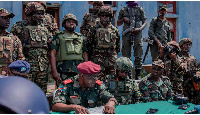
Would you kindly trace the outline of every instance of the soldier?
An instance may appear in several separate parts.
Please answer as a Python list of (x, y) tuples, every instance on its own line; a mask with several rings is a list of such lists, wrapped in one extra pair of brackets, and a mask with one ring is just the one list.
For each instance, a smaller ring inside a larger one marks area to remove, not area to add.
[[(195, 75), (198, 70), (198, 66), (196, 58), (190, 54), (189, 53), (192, 43), (191, 39), (189, 38), (183, 38), (179, 43), (179, 45), (181, 49), (180, 54), (179, 52), (179, 56), (186, 58), (187, 63), (187, 67), (186, 74), (184, 74), (183, 79), (183, 92), (184, 96), (189, 98), (190, 102), (195, 104), (199, 104), (200, 100), (199, 89), (197, 84), (197, 89), (194, 85), (199, 83), (199, 77)], [(196, 77), (198, 78), (196, 80), (195, 76)]]
[(25, 9), (25, 13), (27, 17), (25, 20), (20, 21), (13, 25), (12, 29), (11, 27), (11, 32), (15, 35), (17, 35), (21, 41), (22, 42), (24, 54), (28, 62), (30, 63), (31, 67), (30, 75), (29, 79), (35, 83), (46, 93), (47, 89), (47, 83), (48, 79), (47, 75), (48, 67), (49, 62), (47, 54), (48, 54), (48, 43), (50, 42), (51, 36), (49, 36), (49, 33), (46, 27), (45, 28), (43, 22), (44, 18), (44, 14), (45, 10), (43, 6), (40, 3), (36, 2), (31, 2), (27, 4)]
[(18, 37), (13, 35), (13, 34), (8, 32), (7, 29), (9, 27), (10, 23), (10, 18), (13, 18), (15, 15), (12, 13), (8, 13), (8, 11), (2, 8), (0, 8), (0, 75), (7, 76), (9, 75), (9, 71), (8, 66), (9, 64), (16, 60), (23, 60), (25, 59), (22, 51), (22, 46), (21, 42)]
[(164, 64), (162, 60), (158, 60), (153, 62), (151, 70), (151, 73), (146, 76), (139, 84), (139, 88), (143, 96), (143, 102), (161, 101), (167, 100), (171, 98), (174, 95), (172, 89), (169, 77), (163, 76), (164, 68)]
[(113, 13), (112, 9), (108, 6), (103, 6), (99, 9), (98, 14), (99, 18), (100, 16), (100, 22), (98, 23), (94, 26), (90, 28), (90, 32), (88, 32), (88, 36), (86, 40), (86, 47), (90, 49), (91, 48), (92, 53), (90, 52), (89, 54), (93, 54), (92, 57), (92, 61), (95, 63), (100, 65), (101, 67), (101, 71), (99, 77), (101, 78), (99, 79), (104, 81), (105, 74), (106, 75), (113, 75), (115, 74), (114, 65), (115, 61), (117, 58), (117, 54), (119, 53), (120, 49), (120, 38), (118, 29), (111, 24), (111, 18), (113, 17)]
[(160, 5), (159, 7), (158, 16), (152, 19), (151, 23), (150, 21), (150, 25), (149, 29), (148, 34), (150, 38), (150, 39), (154, 40), (153, 45), (150, 46), (151, 55), (152, 57), (152, 61), (154, 61), (159, 55), (159, 48), (162, 46), (168, 45), (166, 44), (171, 41), (170, 30), (170, 23), (166, 20), (165, 16), (167, 8), (167, 6), (165, 5)]
[[(63, 31), (57, 31), (56, 34), (51, 41), (51, 65), (52, 73), (54, 80), (61, 80), (63, 81), (78, 74), (77, 65), (81, 63), (83, 61), (88, 61), (86, 45), (85, 46), (85, 42), (80, 33), (74, 32), (75, 28), (78, 26), (78, 22), (75, 15), (71, 14), (66, 14), (63, 19), (62, 22), (62, 26), (66, 29)], [(60, 77), (59, 75), (60, 72)]]
[[(49, 33), (50, 31), (52, 35), (55, 35), (55, 32), (58, 31), (59, 31), (55, 18), (50, 14), (46, 13), (44, 15), (44, 26), (48, 29)], [(42, 4), (40, 5), (44, 5), (43, 6), (45, 9), (46, 11), (47, 7), (46, 2), (44, 1), (36, 1)]]
[[(130, 58), (131, 56), (131, 50), (132, 46), (133, 46), (135, 61), (134, 60), (135, 70), (136, 72), (135, 79), (140, 79), (140, 73), (142, 65), (143, 46), (142, 39), (142, 31), (146, 26), (147, 25), (146, 21), (146, 17), (144, 11), (142, 7), (138, 6), (138, 3), (135, 1), (129, 1), (125, 3), (127, 3), (127, 6), (121, 9), (119, 13), (117, 24), (117, 26), (121, 26), (124, 22), (122, 37), (122, 56)], [(140, 26), (140, 22), (142, 22), (142, 26)], [(131, 31), (128, 31), (129, 30)]]
[(76, 76), (71, 79), (66, 79), (68, 80), (63, 81), (63, 85), (61, 85), (59, 89), (56, 91), (55, 96), (53, 102), (52, 111), (65, 112), (75, 111), (76, 114), (87, 114), (89, 113), (87, 109), (85, 108), (92, 108), (98, 106), (103, 102), (105, 104), (103, 112), (106, 113), (111, 114), (115, 113), (115, 105), (117, 102), (113, 95), (106, 91), (106, 88), (104, 84), (99, 80), (97, 80), (97, 75), (100, 71), (101, 67), (98, 65), (90, 61), (86, 62), (84, 62), (78, 65), (77, 67), (79, 71), (79, 75)]
[(141, 96), (138, 85), (136, 83), (135, 84), (133, 80), (129, 79), (128, 73), (132, 70), (133, 64), (131, 60), (129, 58), (125, 57), (121, 57), (117, 59), (115, 63), (116, 75), (108, 75), (105, 77), (109, 79), (107, 79), (107, 84), (106, 84), (108, 88), (110, 93), (113, 94), (120, 105), (124, 105), (129, 104), (138, 103)]

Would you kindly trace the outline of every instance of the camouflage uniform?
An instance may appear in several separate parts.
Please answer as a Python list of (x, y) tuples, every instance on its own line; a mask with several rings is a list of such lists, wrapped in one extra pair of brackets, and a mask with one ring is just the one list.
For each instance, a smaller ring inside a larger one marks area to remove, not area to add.
[[(18, 36), (22, 43), (23, 47), (24, 54), (29, 64), (30, 62), (31, 68), (30, 75), (29, 79), (34, 82), (46, 93), (47, 89), (47, 84), (48, 78), (47, 74), (49, 62), (47, 54), (48, 54), (48, 47), (47, 43), (49, 42), (51, 38), (47, 29), (47, 28), (42, 25), (39, 24), (34, 26), (29, 23), (28, 20), (23, 20), (15, 23), (11, 29), (11, 31), (14, 35)], [(28, 3), (25, 9), (25, 14), (28, 15), (29, 15), (35, 12), (36, 11), (45, 11), (44, 7), (39, 3), (35, 2), (32, 2)]]
[[(195, 57), (189, 54), (189, 51), (186, 56), (181, 49), (181, 53), (180, 51), (179, 56), (185, 58), (185, 60), (187, 63), (187, 67), (186, 72), (183, 77), (183, 92), (184, 96), (189, 98), (190, 102), (195, 104), (199, 104), (200, 100), (200, 94), (199, 90), (195, 90), (193, 83), (190, 79), (191, 79), (193, 75), (196, 75), (196, 73), (198, 70), (198, 66), (197, 61)], [(192, 43), (191, 39), (187, 38), (184, 38), (179, 42), (180, 48), (183, 44), (188, 43), (192, 44)]]
[[(143, 78), (141, 82), (139, 84), (139, 88), (143, 96), (143, 102), (159, 101), (163, 100), (167, 100), (171, 98), (174, 94), (172, 90), (171, 83), (170, 84), (170, 79), (167, 77), (162, 75), (160, 76), (158, 81), (154, 81), (151, 76), (151, 74), (148, 74), (147, 76)], [(152, 65), (155, 65), (160, 67), (164, 69), (164, 62), (163, 64), (162, 60), (156, 60), (158, 61), (154, 61)]]
[[(88, 36), (86, 40), (86, 46), (88, 50), (89, 54), (93, 54), (92, 55), (88, 55), (92, 57), (91, 60), (95, 63), (101, 66), (100, 79), (101, 80), (105, 80), (104, 77), (105, 75), (109, 74), (113, 74), (115, 73), (114, 66), (115, 61), (117, 58), (117, 54), (119, 53), (120, 49), (120, 38), (118, 29), (111, 24), (111, 22), (105, 29), (101, 23), (99, 23), (92, 28), (96, 28), (91, 30), (88, 34)], [(105, 13), (112, 15), (112, 11), (110, 7), (108, 6), (102, 6), (100, 10), (99, 11), (99, 15), (104, 12)]]
[[(173, 39), (171, 39), (170, 27), (170, 23), (165, 19), (162, 21), (157, 17), (155, 17), (151, 20), (149, 29), (148, 34), (150, 38), (150, 39), (154, 40), (154, 38), (157, 38), (162, 45), (164, 46)], [(158, 45), (156, 42), (153, 42), (153, 45), (150, 46), (151, 55), (152, 57), (152, 61), (153, 61), (157, 58), (159, 54)], [(160, 6), (160, 8), (164, 8), (162, 7)]]
[(82, 88), (79, 86), (78, 75), (74, 77), (74, 78), (63, 81), (67, 83), (62, 85), (61, 85), (56, 92), (52, 104), (53, 105), (57, 103), (72, 104), (80, 105), (87, 108), (92, 108), (97, 106), (101, 106), (102, 102), (105, 104), (106, 104), (111, 97), (115, 97), (114, 96), (110, 94), (110, 93), (106, 91), (106, 88), (104, 84), (96, 84), (95, 87), (91, 88), (87, 88), (84, 92), (82, 92)]
[[(22, 46), (21, 42), (18, 37), (13, 35), (14, 34), (7, 32), (9, 31), (5, 31), (5, 32), (0, 34), (0, 75), (8, 75), (9, 73), (8, 65), (14, 61), (19, 60), (23, 60), (25, 59), (22, 51)], [(4, 14), (4, 16), (10, 16), (11, 19), (12, 17), (13, 19), (14, 15), (13, 13), (8, 13), (8, 11), (2, 8), (0, 8), (0, 16)]]
[[(61, 79), (64, 80), (68, 79), (78, 74), (77, 65), (79, 65), (82, 61), (83, 63), (83, 53), (87, 51), (85, 43), (85, 40), (83, 39), (81, 34), (76, 32), (72, 33), (73, 34), (68, 33), (64, 30), (65, 31), (57, 31), (56, 34), (51, 41), (51, 49), (56, 51), (57, 52), (56, 56), (57, 66), (57, 70), (60, 75)], [(70, 56), (73, 55), (76, 55), (76, 52), (73, 54), (73, 52), (70, 53), (70, 47), (73, 46), (69, 43), (71, 39), (72, 40), (74, 41), (72, 42), (76, 42), (75, 47), (76, 48), (72, 50), (80, 50), (80, 53), (81, 55), (78, 60), (76, 57)], [(62, 43), (64, 40), (69, 41), (65, 43), (69, 46), (66, 46), (66, 50), (68, 55), (67, 54), (66, 59), (60, 59), (63, 55), (61, 49), (62, 51)], [(67, 14), (63, 19), (62, 23), (63, 22), (69, 18), (69, 19), (73, 19), (76, 20), (77, 25), (78, 23), (75, 16), (72, 14)], [(79, 47), (81, 49), (78, 49)], [(78, 48), (77, 47), (78, 45)], [(73, 58), (70, 58), (71, 57)]]
[[(135, 68), (140, 69), (141, 69), (142, 65), (143, 46), (142, 39), (142, 32), (141, 30), (138, 34), (134, 35), (134, 48), (133, 46), (135, 60), (134, 62)], [(131, 34), (130, 32), (122, 36), (122, 56), (130, 58), (131, 56)], [(131, 15), (133, 15), (133, 19), (136, 23), (136, 24), (135, 28), (139, 28), (141, 27), (140, 22), (141, 21), (147, 20), (146, 19), (146, 18), (143, 8), (139, 6), (137, 6), (138, 7), (134, 8), (134, 11), (132, 12), (136, 12)], [(127, 5), (126, 7), (122, 8), (119, 13), (118, 20), (120, 20), (124, 17), (126, 17), (130, 19), (129, 8)], [(130, 28), (130, 24), (126, 23), (127, 22), (124, 22), (123, 31), (124, 31), (129, 28)]]

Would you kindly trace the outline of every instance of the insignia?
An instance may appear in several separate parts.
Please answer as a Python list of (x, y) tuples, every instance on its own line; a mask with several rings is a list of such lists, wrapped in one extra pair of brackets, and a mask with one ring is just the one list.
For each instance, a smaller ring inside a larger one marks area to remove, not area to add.
[(65, 84), (65, 85), (69, 83), (73, 82), (73, 80), (69, 79), (62, 82)]
[(103, 84), (102, 83), (102, 81), (98, 80), (95, 82), (99, 85)]

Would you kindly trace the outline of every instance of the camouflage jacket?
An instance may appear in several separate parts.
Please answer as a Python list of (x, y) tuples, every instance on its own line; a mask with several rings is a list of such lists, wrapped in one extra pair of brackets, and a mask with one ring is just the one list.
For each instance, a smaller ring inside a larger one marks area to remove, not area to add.
[[(133, 19), (136, 23), (136, 28), (139, 28), (140, 26), (140, 21), (142, 21), (146, 20), (146, 17), (144, 11), (142, 7), (138, 6), (135, 11), (136, 12), (138, 13), (134, 13), (134, 10), (133, 12), (132, 16), (133, 14)], [(129, 10), (128, 6), (127, 6), (123, 8), (122, 8), (119, 13), (118, 20), (120, 20), (124, 17), (126, 17), (130, 19), (130, 15), (128, 10)], [(128, 28), (130, 28), (130, 25), (128, 23), (124, 22), (123, 31), (127, 29)]]
[(101, 106), (102, 102), (105, 104), (107, 103), (110, 98), (115, 97), (107, 91), (105, 85), (103, 84), (96, 84), (94, 88), (88, 88), (83, 92), (81, 87), (79, 86), (78, 75), (76, 76), (74, 76), (74, 78), (63, 81), (64, 84), (59, 87), (55, 94), (55, 96), (53, 100), (53, 105), (57, 103), (71, 104), (75, 104), (83, 106), (87, 108), (91, 108), (99, 106)]
[(25, 60), (25, 58), (23, 54), (22, 46), (21, 42), (17, 36), (15, 36), (7, 31), (6, 32), (0, 35), (0, 74), (1, 76), (3, 70), (5, 72), (4, 75), (7, 75), (8, 74), (6, 68), (7, 70), (8, 65), (14, 61), (19, 60)]
[(47, 28), (49, 32), (51, 32), (52, 35), (55, 35), (55, 31), (59, 31), (55, 18), (50, 14), (46, 13), (44, 15), (45, 19), (44, 17), (44, 24), (46, 28)]
[(107, 75), (106, 78), (108, 78), (106, 82), (106, 87), (108, 87), (109, 92), (114, 95), (116, 99), (120, 105), (124, 105), (136, 103), (140, 103), (139, 102), (142, 96), (139, 90), (138, 84), (137, 84), (132, 80), (128, 78), (128, 77), (122, 80), (121, 80), (115, 75), (116, 76), (112, 75)]
[[(57, 62), (57, 70), (59, 73), (64, 72), (73, 72), (78, 73), (78, 71), (77, 66), (81, 63), (83, 62), (80, 60), (68, 60), (61, 62)], [(52, 50), (55, 50), (57, 52), (59, 48), (60, 44), (59, 40), (57, 35), (54, 35), (52, 40), (51, 41), (50, 45)], [(82, 50), (83, 52), (87, 52), (87, 49), (85, 44), (85, 40), (83, 40), (83, 45)], [(77, 33), (74, 33), (75, 36)]]
[(148, 74), (139, 84), (139, 88), (143, 96), (143, 102), (150, 102), (154, 101), (167, 100), (169, 99), (174, 95), (172, 90), (171, 85), (169, 78), (165, 76), (161, 76), (159, 81), (156, 82), (152, 80), (151, 75), (152, 74)]
[(94, 13), (86, 13), (83, 19), (81, 27), (80, 26), (80, 31), (83, 36), (87, 37), (87, 32), (88, 34), (89, 28), (92, 27), (88, 24), (90, 23), (95, 23), (95, 22), (98, 17), (99, 16), (92, 14)]
[(157, 38), (162, 44), (162, 45), (166, 46), (165, 45), (173, 39), (171, 39), (170, 28), (170, 24), (166, 19), (162, 22), (161, 20), (156, 17), (151, 20), (149, 29), (148, 34), (151, 39)]

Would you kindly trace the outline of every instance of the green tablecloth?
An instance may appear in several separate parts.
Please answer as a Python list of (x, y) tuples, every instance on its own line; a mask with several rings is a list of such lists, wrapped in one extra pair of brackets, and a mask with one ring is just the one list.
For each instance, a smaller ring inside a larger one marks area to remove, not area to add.
[[(115, 112), (117, 114), (146, 114), (146, 113), (150, 108), (157, 109), (158, 109), (158, 110), (157, 114), (183, 114), (187, 111), (195, 109), (194, 108), (195, 104), (193, 104), (189, 103), (187, 104), (191, 106), (185, 110), (179, 109), (178, 108), (179, 105), (174, 104), (173, 101), (169, 100), (170, 101), (160, 101), (154, 102), (142, 103), (126, 105), (120, 105), (116, 107)], [(67, 114), (65, 113), (55, 112), (51, 112), (51, 114)], [(75, 112), (71, 112), (69, 113), (73, 113)]]

